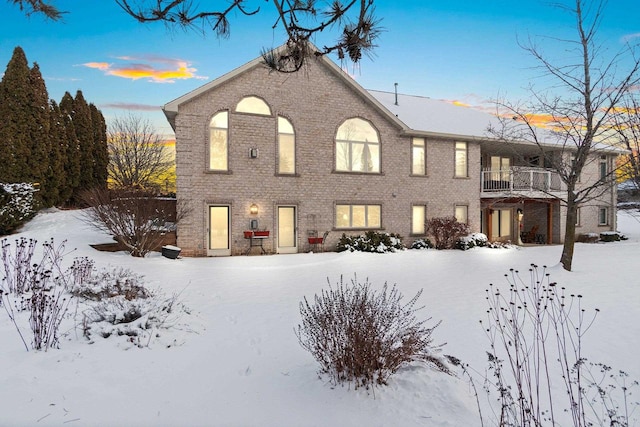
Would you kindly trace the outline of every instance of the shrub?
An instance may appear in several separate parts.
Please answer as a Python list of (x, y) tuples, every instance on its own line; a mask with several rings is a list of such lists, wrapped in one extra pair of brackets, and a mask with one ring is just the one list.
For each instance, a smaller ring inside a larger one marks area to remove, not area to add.
[(12, 233), (28, 220), (35, 216), (36, 212), (34, 193), (37, 191), (32, 184), (25, 183), (11, 184), (0, 183), (0, 235), (6, 235)]
[(619, 232), (615, 231), (610, 231), (612, 232), (601, 232), (599, 236), (600, 240), (603, 242), (612, 242), (624, 240), (627, 240), (627, 237), (623, 234)]
[[(481, 321), (490, 344), (488, 355), (489, 369), (494, 379), (482, 378), (488, 396), (493, 389), (497, 396), (498, 408), (491, 408), (500, 426), (524, 426), (565, 425), (563, 416), (573, 421), (572, 425), (581, 427), (593, 425), (628, 426), (630, 419), (629, 405), (630, 387), (638, 382), (626, 382), (626, 374), (620, 370), (620, 376), (611, 375), (609, 368), (601, 364), (586, 364), (583, 341), (600, 310), (588, 311), (582, 304), (583, 296), (571, 293), (551, 280), (545, 266), (541, 269), (532, 264), (527, 279), (522, 279), (518, 271), (511, 269), (507, 275), (508, 288), (505, 292), (490, 284), (486, 292), (488, 306), (486, 321)], [(594, 374), (594, 368), (601, 371)]]
[(22, 333), (15, 312), (24, 311), (30, 311), (29, 325), (32, 332), (32, 348), (38, 350), (46, 350), (59, 345), (59, 332), (60, 326), (68, 311), (72, 298), (67, 292), (68, 287), (82, 276), (76, 269), (81, 263), (74, 263), (70, 268), (63, 271), (60, 265), (65, 254), (65, 243), (55, 246), (53, 239), (43, 243), (42, 259), (38, 262), (34, 262), (34, 253), (37, 241), (23, 238), (15, 241), (14, 250), (5, 238), (1, 243), (4, 276), (2, 280), (2, 304), (10, 319), (14, 324), (19, 335), (28, 350), (25, 338)]
[(455, 248), (462, 250), (466, 250), (470, 249), (474, 247), (484, 247), (488, 245), (488, 239), (486, 235), (482, 233), (473, 233), (473, 234), (461, 237), (456, 241)]
[(372, 290), (368, 281), (360, 283), (353, 279), (350, 286), (344, 283), (342, 277), (336, 287), (323, 290), (321, 295), (315, 295), (312, 305), (306, 298), (299, 304), (302, 323), (298, 325), (296, 332), (300, 345), (311, 354), (320, 365), (320, 373), (327, 374), (333, 384), (353, 383), (355, 388), (376, 386), (386, 384), (389, 377), (405, 364), (414, 361), (425, 361), (441, 371), (449, 373), (448, 365), (436, 354), (440, 346), (432, 346), (431, 334), (440, 322), (430, 327), (426, 327), (427, 320), (417, 320), (415, 304), (423, 291), (418, 293), (406, 303), (402, 302), (403, 297), (395, 285), (389, 289), (386, 283), (380, 292)]
[(460, 237), (470, 234), (470, 229), (468, 225), (458, 222), (455, 217), (438, 217), (427, 220), (427, 231), (432, 235), (436, 249), (453, 249)]
[(430, 249), (434, 247), (430, 240), (428, 239), (415, 239), (411, 246), (411, 249)]
[(127, 344), (139, 347), (149, 346), (151, 340), (160, 336), (159, 331), (169, 329), (176, 326), (178, 317), (189, 310), (178, 300), (178, 295), (164, 296), (160, 291), (152, 292), (145, 286), (144, 277), (127, 269), (119, 268), (113, 268), (94, 273), (89, 279), (73, 288), (72, 293), (79, 299), (83, 301), (82, 320), (83, 335), (92, 343), (96, 337), (108, 338), (113, 337), (124, 337)]
[(140, 190), (119, 190), (93, 189), (83, 193), (81, 198), (90, 208), (85, 211), (85, 221), (99, 230), (112, 234), (116, 240), (127, 248), (132, 256), (143, 257), (149, 252), (159, 247), (166, 233), (173, 230), (178, 221), (186, 214), (186, 209), (179, 206), (174, 209), (167, 205), (166, 201), (158, 198), (147, 192)]
[(391, 233), (383, 233), (375, 231), (367, 231), (364, 235), (356, 236), (346, 236), (344, 232), (337, 245), (337, 252), (349, 251), (352, 252), (356, 251), (363, 252), (372, 252), (377, 253), (394, 252), (405, 249), (400, 235)]

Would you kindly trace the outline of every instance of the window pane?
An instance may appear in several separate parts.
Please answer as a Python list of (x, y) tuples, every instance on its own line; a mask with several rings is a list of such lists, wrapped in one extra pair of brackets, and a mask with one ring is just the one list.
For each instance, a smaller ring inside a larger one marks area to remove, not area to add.
[(457, 142), (455, 148), (456, 146), (455, 153), (455, 177), (467, 177), (467, 143), (461, 142)]
[(362, 172), (366, 171), (365, 166), (367, 162), (364, 149), (365, 145), (363, 144), (351, 143), (352, 153), (352, 164), (351, 171), (357, 171)]
[(362, 228), (366, 227), (366, 207), (363, 205), (352, 205), (352, 216), (351, 227), (356, 228)]
[(341, 171), (350, 171), (350, 164), (349, 160), (350, 156), (349, 151), (349, 144), (345, 142), (338, 142), (336, 146), (336, 170)]
[(223, 129), (216, 129), (212, 128), (210, 134), (210, 157), (209, 168), (213, 170), (227, 170), (227, 131)]
[(380, 215), (380, 205), (368, 205), (367, 214), (367, 227), (372, 228), (379, 228), (381, 224)]
[(222, 111), (213, 116), (210, 123), (209, 159), (209, 169), (214, 170), (228, 170), (228, 136), (228, 111)]
[(507, 237), (511, 235), (511, 210), (500, 210), (500, 237)]
[(467, 214), (468, 208), (469, 207), (460, 205), (455, 207), (455, 217), (458, 222), (463, 223), (467, 223)]
[(425, 234), (425, 206), (412, 206), (412, 234)]
[(417, 175), (422, 175), (426, 174), (425, 151), (425, 143), (423, 138), (413, 138), (412, 149), (412, 174)]
[(380, 172), (380, 168), (379, 145), (367, 144), (366, 148), (368, 149), (369, 161), (367, 168), (367, 172)]
[(341, 228), (346, 228), (350, 227), (350, 205), (336, 205), (336, 227)]
[(238, 103), (236, 108), (236, 112), (240, 112), (257, 114), (264, 115), (271, 115), (271, 111), (269, 107), (264, 100), (254, 96), (249, 96), (244, 98)]
[(223, 206), (209, 207), (210, 236), (209, 249), (228, 249), (229, 247), (228, 225), (229, 213), (229, 207)]
[(282, 134), (294, 134), (294, 130), (292, 125), (287, 119), (282, 117), (278, 117), (278, 132)]
[(291, 174), (295, 173), (295, 148), (294, 137), (293, 135), (281, 134), (279, 137), (279, 168), (278, 172), (282, 174)]

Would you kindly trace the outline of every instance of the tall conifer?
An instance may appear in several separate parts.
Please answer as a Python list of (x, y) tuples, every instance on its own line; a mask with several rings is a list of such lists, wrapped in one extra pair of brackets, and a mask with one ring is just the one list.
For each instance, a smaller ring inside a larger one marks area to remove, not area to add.
[(40, 190), (38, 194), (41, 200), (49, 200), (47, 193), (49, 189), (44, 180), (48, 167), (50, 146), (49, 133), (50, 124), (49, 115), (49, 103), (48, 94), (44, 80), (42, 77), (38, 64), (36, 62), (30, 71), (29, 81), (31, 92), (31, 98), (27, 109), (30, 118), (27, 124), (29, 130), (28, 137), (30, 155), (27, 159), (27, 165), (30, 183), (31, 182), (40, 184)]
[(91, 120), (91, 112), (88, 104), (84, 98), (82, 91), (78, 90), (73, 103), (73, 111), (71, 116), (77, 139), (79, 150), (80, 170), (79, 189), (84, 190), (93, 187), (94, 169), (94, 156), (93, 141), (94, 137)]
[(50, 100), (49, 111), (50, 126), (49, 131), (50, 138), (48, 167), (44, 179), (49, 190), (47, 192), (47, 199), (42, 201), (47, 205), (51, 206), (63, 203), (71, 196), (70, 186), (67, 187), (65, 169), (66, 145), (64, 144), (65, 130), (60, 110), (57, 104), (54, 100)]
[(59, 104), (63, 127), (64, 127), (63, 143), (66, 153), (64, 170), (65, 168), (67, 191), (72, 198), (78, 189), (80, 184), (80, 171), (81, 167), (80, 158), (80, 150), (72, 119), (74, 106), (74, 101), (69, 92), (65, 92)]
[(29, 123), (31, 116), (29, 109), (31, 96), (30, 79), (30, 71), (24, 51), (20, 47), (16, 47), (5, 71), (0, 88), (0, 181), (7, 182), (28, 182), (30, 179), (27, 161), (30, 155), (30, 134)]
[(94, 148), (93, 154), (94, 160), (94, 185), (100, 187), (106, 187), (108, 175), (108, 166), (109, 158), (107, 140), (107, 131), (106, 122), (102, 114), (92, 102), (89, 106), (90, 106)]

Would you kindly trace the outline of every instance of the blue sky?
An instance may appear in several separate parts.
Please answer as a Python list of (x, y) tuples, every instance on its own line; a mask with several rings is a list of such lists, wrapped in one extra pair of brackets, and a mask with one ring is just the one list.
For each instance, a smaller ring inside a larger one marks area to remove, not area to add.
[[(3, 24), (0, 28), (0, 74), (4, 71), (15, 47), (22, 47), (30, 64), (38, 62), (51, 98), (59, 101), (66, 90), (73, 95), (78, 90), (101, 110), (107, 120), (131, 111), (149, 118), (159, 133), (171, 135), (172, 131), (160, 109), (166, 103), (259, 56), (261, 49), (279, 46), (284, 40), (281, 31), (270, 29), (275, 19), (270, 2), (256, 0), (252, 3), (262, 7), (263, 13), (253, 17), (231, 16), (231, 38), (218, 40), (214, 35), (168, 28), (161, 23), (140, 24), (124, 13), (113, 0), (58, 0), (55, 5), (68, 12), (60, 23), (49, 21), (38, 15), (27, 17), (6, 0), (0, 0), (0, 10)], [(488, 100), (501, 96), (515, 101), (527, 98), (526, 88), (539, 75), (530, 56), (518, 45), (518, 40), (545, 35), (540, 44), (551, 57), (566, 57), (567, 53), (548, 37), (575, 38), (574, 17), (551, 7), (547, 1), (531, 0), (522, 2), (501, 0), (417, 1), (376, 0), (377, 16), (381, 18), (384, 29), (373, 58), (365, 58), (356, 69), (350, 63), (344, 66), (364, 88), (392, 91), (396, 82), (399, 92), (460, 102), (476, 106), (487, 105)], [(624, 40), (640, 41), (640, 3), (636, 0), (609, 0), (599, 34), (605, 53), (618, 52)]]

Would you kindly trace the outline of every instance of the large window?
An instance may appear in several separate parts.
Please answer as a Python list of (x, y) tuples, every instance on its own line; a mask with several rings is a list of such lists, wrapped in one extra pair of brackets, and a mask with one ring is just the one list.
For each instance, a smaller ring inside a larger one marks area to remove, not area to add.
[(468, 144), (465, 142), (455, 142), (455, 177), (468, 177)]
[(412, 235), (421, 235), (425, 234), (426, 212), (426, 206), (422, 205), (412, 205)]
[(270, 108), (265, 101), (260, 98), (253, 96), (247, 96), (238, 103), (236, 107), (236, 112), (249, 113), (261, 115), (271, 115), (271, 111)]
[(338, 204), (336, 207), (336, 228), (356, 228), (360, 229), (369, 228), (380, 228), (381, 224), (381, 205), (362, 205)]
[(336, 137), (336, 171), (342, 171), (355, 172), (376, 173), (380, 173), (380, 145), (377, 130), (368, 122), (359, 118), (353, 118), (345, 121), (338, 129)]
[(295, 133), (292, 124), (286, 119), (282, 117), (278, 117), (278, 174), (295, 174), (296, 170), (295, 165), (296, 161), (295, 156)]
[(228, 171), (228, 111), (223, 111), (214, 115), (211, 120), (210, 125), (209, 156), (209, 169), (215, 171)]
[(412, 175), (426, 175), (426, 153), (425, 138), (412, 138)]

